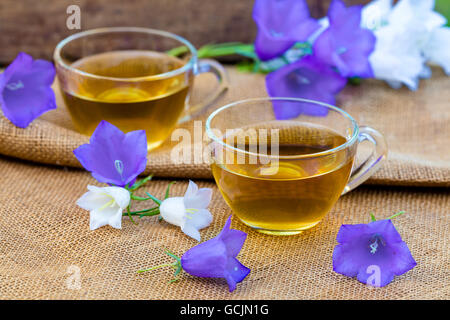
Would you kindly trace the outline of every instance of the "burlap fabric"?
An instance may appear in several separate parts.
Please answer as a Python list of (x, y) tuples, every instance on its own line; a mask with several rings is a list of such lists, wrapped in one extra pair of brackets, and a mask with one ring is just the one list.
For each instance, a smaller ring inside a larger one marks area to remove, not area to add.
[[(388, 159), (377, 173), (368, 182), (374, 184), (397, 185), (450, 186), (450, 109), (448, 103), (450, 99), (450, 78), (444, 75), (440, 69), (433, 69), (433, 80), (422, 81), (418, 91), (412, 92), (405, 88), (394, 90), (381, 81), (371, 80), (364, 81), (361, 86), (348, 86), (339, 96), (338, 105), (355, 117), (359, 124), (372, 126), (385, 135), (389, 149)], [(43, 163), (79, 167), (79, 163), (71, 152), (80, 145), (87, 142), (89, 138), (80, 134), (75, 131), (61, 97), (57, 94), (58, 109), (49, 112), (35, 121), (26, 129), (17, 128), (0, 115), (0, 154)], [(169, 138), (161, 148), (150, 153), (146, 174), (151, 172), (159, 177), (200, 178), (211, 178), (210, 166), (204, 163), (198, 164), (192, 159), (191, 164), (174, 165), (170, 155), (173, 148), (178, 142)], [(232, 68), (228, 68), (231, 86), (227, 93), (221, 98), (206, 112), (195, 120), (205, 120), (210, 111), (227, 103), (246, 98), (266, 96), (264, 76), (257, 74), (241, 73)], [(197, 78), (193, 100), (200, 100), (214, 85), (210, 74)], [(192, 130), (193, 121), (181, 126)]]
[[(368, 81), (357, 87), (347, 87), (340, 96), (339, 103), (363, 124), (371, 125), (385, 134), (390, 148), (389, 159), (369, 182), (378, 185), (360, 187), (341, 198), (327, 217), (316, 227), (297, 236), (275, 237), (254, 232), (234, 218), (232, 226), (249, 234), (239, 258), (252, 271), (233, 293), (229, 293), (225, 280), (195, 278), (183, 273), (179, 282), (168, 285), (174, 271), (169, 268), (138, 275), (136, 270), (171, 261), (164, 253), (164, 249), (169, 249), (180, 255), (197, 243), (177, 228), (153, 217), (143, 218), (135, 225), (124, 217), (122, 231), (104, 227), (94, 231), (89, 231), (89, 213), (75, 206), (75, 202), (86, 190), (87, 184), (95, 184), (95, 180), (86, 171), (74, 168), (79, 165), (72, 154), (72, 150), (89, 139), (74, 132), (69, 118), (61, 105), (58, 110), (50, 112), (26, 129), (17, 129), (2, 117), (0, 121), (0, 226), (0, 298), (40, 299), (343, 299), (446, 299), (450, 298), (449, 259), (449, 167), (449, 135), (448, 86), (450, 81), (435, 69), (433, 79), (422, 82), (418, 92), (388, 89), (382, 82)], [(375, 289), (333, 272), (331, 256), (339, 227), (343, 223), (363, 223), (368, 221), (368, 213), (372, 211), (381, 219), (401, 210), (408, 212), (393, 221), (419, 265), (384, 288)], [(173, 188), (172, 195), (182, 195), (187, 185), (186, 178), (211, 177), (206, 165), (171, 165), (168, 156), (171, 144), (166, 144), (162, 149), (151, 153), (147, 172), (151, 171), (162, 177), (180, 178)], [(265, 95), (263, 76), (241, 74), (229, 68), (232, 88), (215, 106), (243, 98)], [(213, 200), (210, 206), (214, 219), (211, 226), (201, 231), (204, 241), (218, 234), (230, 212), (213, 181), (197, 180), (200, 186), (213, 188)], [(161, 197), (169, 180), (154, 180), (144, 190)], [(197, 82), (198, 99), (210, 81)], [(72, 275), (80, 270), (80, 287), (74, 286)], [(407, 185), (420, 187), (396, 187), (387, 185)]]
[[(450, 230), (448, 220), (449, 197), (443, 189), (361, 187), (342, 197), (328, 216), (315, 228), (296, 236), (276, 237), (260, 234), (251, 230), (234, 218), (232, 227), (248, 232), (248, 237), (239, 258), (252, 272), (231, 294), (224, 280), (195, 278), (183, 273), (178, 283), (168, 284), (173, 274), (173, 268), (161, 269), (138, 275), (136, 270), (172, 261), (163, 253), (166, 248), (179, 255), (196, 244), (176, 227), (149, 217), (139, 220), (136, 226), (124, 217), (122, 230), (104, 227), (94, 231), (89, 231), (89, 213), (75, 206), (75, 201), (85, 190), (87, 184), (95, 181), (83, 170), (41, 165), (34, 165), (1, 156), (2, 187), (0, 191), (0, 298), (83, 299), (91, 298), (122, 299), (445, 299), (450, 297), (450, 284), (448, 273), (450, 266), (448, 243)], [(385, 288), (370, 288), (356, 281), (333, 272), (331, 256), (340, 224), (368, 222), (368, 212), (374, 211), (379, 218), (385, 217), (401, 209), (408, 213), (395, 219), (394, 223), (409, 247), (418, 264), (414, 269), (396, 279)], [(212, 225), (200, 232), (204, 240), (216, 236), (231, 213), (214, 184), (204, 181), (199, 186), (214, 188), (211, 208), (214, 218)], [(163, 195), (168, 181), (151, 181), (145, 190), (159, 196)], [(80, 269), (81, 281), (79, 289), (66, 287), (76, 267)], [(173, 195), (182, 195), (187, 185), (186, 181), (179, 181), (173, 188)]]

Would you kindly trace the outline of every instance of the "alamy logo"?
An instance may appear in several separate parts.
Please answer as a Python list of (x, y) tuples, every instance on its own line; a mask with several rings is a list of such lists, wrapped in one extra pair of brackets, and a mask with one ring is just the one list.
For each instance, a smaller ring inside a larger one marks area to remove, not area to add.
[(381, 283), (381, 270), (379, 266), (377, 265), (371, 265), (367, 267), (366, 272), (367, 274), (371, 274), (370, 275), (367, 279), (366, 284), (371, 287), (380, 287)]
[(69, 15), (66, 20), (66, 25), (69, 30), (72, 30), (77, 29), (77, 30), (81, 29), (81, 11), (79, 6), (77, 5), (69, 5), (66, 10), (66, 13)]
[(67, 268), (66, 274), (70, 275), (66, 278), (66, 287), (71, 290), (80, 290), (81, 288), (81, 270), (77, 265), (72, 265)]

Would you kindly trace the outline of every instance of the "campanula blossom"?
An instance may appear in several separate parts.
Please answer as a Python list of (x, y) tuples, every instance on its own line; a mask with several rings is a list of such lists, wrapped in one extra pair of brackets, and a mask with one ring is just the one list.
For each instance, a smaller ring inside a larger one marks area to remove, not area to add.
[(130, 204), (130, 192), (124, 188), (118, 187), (99, 187), (88, 185), (88, 192), (78, 199), (77, 205), (86, 210), (90, 210), (90, 229), (94, 230), (105, 225), (109, 225), (117, 229), (121, 229), (122, 215), (123, 210)]
[(338, 0), (333, 0), (330, 5), (328, 13), (329, 27), (314, 41), (313, 50), (315, 56), (324, 63), (337, 68), (342, 76), (347, 77), (352, 77), (356, 76), (365, 78), (372, 77), (373, 73), (368, 58), (374, 49), (376, 40), (374, 34), (368, 29), (361, 28), (361, 14), (362, 6), (354, 6), (346, 7), (342, 1)]
[(228, 284), (230, 292), (234, 291), (237, 283), (241, 282), (250, 272), (250, 269), (246, 267), (236, 258), (242, 248), (247, 236), (245, 232), (238, 230), (230, 229), (231, 221), (231, 215), (227, 220), (225, 225), (219, 235), (214, 238), (200, 244), (185, 252), (181, 258), (181, 265), (184, 271), (194, 276), (213, 278), (225, 278)]
[(392, 7), (392, 1), (386, 0), (376, 0), (363, 8), (362, 26), (372, 29), (377, 39), (375, 50), (369, 58), (375, 78), (384, 80), (394, 88), (399, 88), (403, 83), (411, 90), (417, 90), (420, 78), (429, 77), (432, 71), (424, 64), (428, 61), (441, 65), (448, 75), (450, 72), (450, 28), (446, 27), (446, 19), (440, 14), (433, 11), (434, 1), (430, 0), (400, 0)]
[(17, 55), (14, 61), (10, 64), (0, 76), (0, 106), (4, 116), (10, 120), (16, 126), (22, 128), (26, 128), (32, 121), (48, 111), (56, 108), (55, 96), (51, 86), (55, 77), (55, 68), (51, 62), (39, 59), (35, 60), (28, 54), (22, 52)]
[(374, 221), (367, 224), (346, 225), (342, 225), (338, 233), (337, 238), (338, 245), (335, 248), (333, 254), (333, 271), (349, 277), (356, 277), (360, 282), (374, 286), (384, 286), (388, 284), (393, 280), (395, 275), (400, 275), (410, 270), (416, 266), (416, 262), (412, 256), (408, 247), (401, 237), (390, 219)]
[[(213, 278), (223, 278), (227, 281), (230, 293), (236, 289), (236, 284), (244, 280), (246, 276), (250, 273), (250, 269), (246, 267), (236, 258), (242, 248), (247, 236), (245, 232), (238, 230), (230, 229), (231, 221), (231, 216), (230, 216), (221, 232), (217, 236), (190, 249), (183, 254), (181, 258), (169, 251), (165, 251), (168, 255), (176, 260), (174, 263), (163, 264), (146, 269), (139, 270), (138, 273), (154, 270), (163, 267), (173, 267), (175, 270), (175, 278), (183, 270), (191, 275), (198, 277)], [(173, 282), (177, 280), (176, 278), (169, 282)]]
[(212, 216), (208, 209), (207, 209), (211, 200), (212, 194), (211, 188), (199, 188), (194, 182), (190, 181), (188, 187), (183, 197), (171, 197), (162, 201), (159, 208), (161, 217), (167, 222), (180, 227), (185, 234), (199, 241), (201, 240), (199, 230), (208, 226), (209, 226), (212, 221)]
[(145, 169), (147, 161), (147, 143), (146, 134), (144, 130), (133, 131), (125, 134), (113, 125), (103, 120), (100, 123), (92, 135), (89, 144), (84, 144), (74, 150), (74, 154), (85, 169), (91, 172), (93, 177), (100, 182), (122, 187), (133, 185), (138, 175), (142, 173)]
[(277, 57), (282, 54), (297, 42), (306, 40), (313, 32), (319, 28), (319, 24), (315, 19), (311, 18), (306, 0), (256, 0), (254, 4), (253, 13), (253, 18), (257, 25), (258, 30), (255, 42), (255, 51), (261, 60), (268, 60)]
[[(290, 97), (303, 98), (333, 104), (335, 103), (335, 95), (345, 87), (347, 80), (329, 66), (322, 63), (313, 56), (309, 55), (294, 63), (290, 64), (267, 75), (266, 80), (266, 85), (267, 91), (271, 97)], [(279, 101), (274, 101), (273, 106), (274, 112), (277, 119), (287, 119), (294, 118), (302, 114), (317, 116), (325, 116), (329, 109), (308, 103), (287, 103)]]

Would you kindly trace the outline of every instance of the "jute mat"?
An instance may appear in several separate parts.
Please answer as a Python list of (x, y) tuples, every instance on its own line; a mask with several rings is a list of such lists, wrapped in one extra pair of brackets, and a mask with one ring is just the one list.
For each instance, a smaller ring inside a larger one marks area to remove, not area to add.
[[(449, 258), (449, 197), (443, 188), (406, 188), (369, 186), (361, 187), (342, 197), (323, 221), (314, 228), (299, 235), (286, 237), (274, 237), (254, 232), (233, 217), (232, 228), (248, 232), (248, 238), (238, 258), (251, 269), (250, 275), (230, 294), (225, 280), (195, 278), (183, 273), (178, 282), (169, 285), (174, 269), (161, 269), (138, 275), (136, 270), (172, 261), (163, 253), (166, 248), (180, 255), (197, 243), (175, 227), (150, 216), (139, 220), (136, 226), (124, 217), (122, 230), (103, 227), (94, 231), (89, 231), (89, 213), (75, 206), (75, 202), (85, 191), (86, 185), (94, 183), (93, 177), (82, 170), (54, 166), (36, 165), (6, 157), (0, 156), (1, 185), (0, 196), (0, 299), (263, 299), (450, 299)], [(414, 269), (396, 279), (385, 288), (370, 288), (354, 279), (347, 278), (332, 271), (332, 254), (339, 226), (343, 223), (368, 223), (368, 213), (373, 210), (380, 219), (400, 210), (408, 212), (395, 219), (394, 223), (409, 247), (418, 264)], [(212, 182), (198, 180), (200, 187), (213, 187), (213, 198), (210, 208), (214, 218), (212, 225), (200, 232), (204, 241), (216, 235), (231, 212)], [(169, 180), (157, 180), (150, 183), (144, 190), (161, 197)], [(188, 183), (184, 179), (173, 186), (173, 195), (182, 195)], [(80, 282), (72, 282), (74, 273), (80, 271)]]
[[(398, 90), (391, 89), (384, 82), (373, 80), (365, 80), (361, 86), (348, 86), (339, 96), (337, 105), (343, 108), (356, 118), (359, 124), (372, 126), (385, 135), (389, 149), (388, 158), (380, 169), (367, 183), (376, 184), (414, 186), (450, 186), (450, 89), (450, 79), (439, 69), (434, 68), (432, 80), (421, 81), (419, 90), (413, 93), (405, 88)], [(78, 146), (87, 142), (89, 137), (81, 135), (75, 131), (58, 91), (56, 89), (58, 109), (49, 112), (25, 129), (16, 128), (0, 114), (0, 154), (41, 163), (77, 167), (81, 166), (71, 152)], [(197, 178), (211, 178), (211, 171), (206, 163), (174, 164), (170, 157), (171, 151), (178, 141), (171, 141), (170, 137), (163, 146), (150, 153), (146, 174), (151, 172), (160, 177)], [(196, 120), (204, 121), (209, 113), (216, 108), (230, 102), (246, 98), (261, 97), (266, 95), (263, 75), (257, 74), (240, 73), (233, 68), (228, 68), (231, 86), (227, 93), (215, 102), (211, 108)], [(197, 79), (193, 100), (199, 100), (214, 84), (210, 76), (206, 75)], [(193, 131), (193, 121), (180, 126)]]

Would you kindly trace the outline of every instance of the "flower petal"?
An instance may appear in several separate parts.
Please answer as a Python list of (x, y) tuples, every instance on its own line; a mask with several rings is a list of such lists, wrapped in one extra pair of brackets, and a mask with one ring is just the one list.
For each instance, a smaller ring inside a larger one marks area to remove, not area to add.
[(333, 262), (333, 271), (344, 275), (349, 277), (353, 277), (357, 275), (360, 267), (359, 261), (352, 259), (348, 257), (348, 252), (352, 248), (347, 245), (337, 245), (334, 249), (332, 258)]
[[(76, 203), (77, 205), (86, 210), (93, 210), (102, 206), (109, 201), (110, 201), (110, 198), (104, 194), (100, 192), (98, 192), (88, 191), (79, 198)], [(94, 186), (88, 186), (88, 190), (89, 189)]]
[[(388, 284), (393, 281), (394, 277), (394, 273), (389, 269), (382, 266), (374, 265), (369, 266), (365, 266), (358, 271), (357, 280), (365, 284), (369, 285), (382, 287)], [(379, 280), (375, 272), (379, 273)]]
[(440, 27), (442, 28), (437, 28), (432, 31), (428, 43), (424, 47), (423, 51), (425, 56), (428, 60), (441, 66), (445, 71), (447, 75), (450, 75), (450, 27)]
[[(307, 56), (298, 61), (270, 73), (266, 77), (266, 85), (268, 93), (272, 97), (292, 97), (301, 98), (333, 104), (335, 103), (335, 95), (345, 87), (347, 80), (329, 67), (323, 64), (313, 56)], [(328, 109), (319, 105), (309, 103), (295, 102), (274, 101), (273, 106), (276, 119), (291, 119), (303, 114), (318, 116), (323, 116), (328, 113)]]
[(185, 220), (185, 221), (199, 230), (209, 226), (211, 223), (213, 219), (212, 214), (206, 209), (201, 209), (197, 211), (196, 211), (192, 214), (188, 214), (189, 218)]
[(104, 187), (103, 186), (102, 191), (109, 195), (113, 198), (120, 208), (124, 209), (129, 205), (130, 201), (130, 192), (124, 188), (118, 187)]
[(255, 50), (260, 59), (267, 60), (274, 58), (282, 54), (296, 42), (306, 40), (313, 32), (319, 28), (318, 22), (311, 18), (309, 12), (307, 4), (305, 0), (256, 0), (254, 4), (253, 12), (252, 16), (258, 27), (257, 36), (255, 42)]
[(229, 258), (228, 261), (226, 269), (225, 278), (228, 284), (230, 292), (234, 291), (236, 287), (236, 284), (244, 280), (245, 277), (250, 273), (250, 269), (246, 267), (242, 264), (235, 258)]
[(117, 229), (121, 229), (122, 213), (122, 208), (106, 208), (102, 210), (94, 210), (90, 211), (90, 230), (94, 230), (105, 225), (109, 225)]
[(198, 187), (195, 183), (190, 180), (188, 188), (184, 196), (184, 200), (186, 208), (205, 209), (207, 208), (211, 200), (212, 194), (212, 188), (204, 188), (198, 189)]
[(228, 256), (231, 257), (236, 257), (239, 253), (240, 252), (245, 241), (248, 235), (244, 232), (239, 230), (234, 230), (232, 229), (227, 232), (222, 234), (221, 237), (222, 241), (225, 243), (227, 251)]
[(194, 239), (198, 241), (201, 241), (201, 237), (199, 232), (197, 228), (193, 225), (186, 222), (186, 224), (185, 222), (181, 228), (181, 229), (185, 234)]
[(314, 53), (320, 61), (329, 65), (337, 68), (342, 76), (347, 77), (357, 76), (362, 77), (373, 77), (372, 69), (369, 63), (368, 58), (371, 53), (374, 49), (376, 40), (374, 34), (369, 30), (360, 28), (362, 6), (353, 6), (346, 8), (344, 4), (339, 0), (334, 0), (330, 5), (328, 15), (330, 23), (329, 27), (320, 35), (314, 43), (313, 48)]

